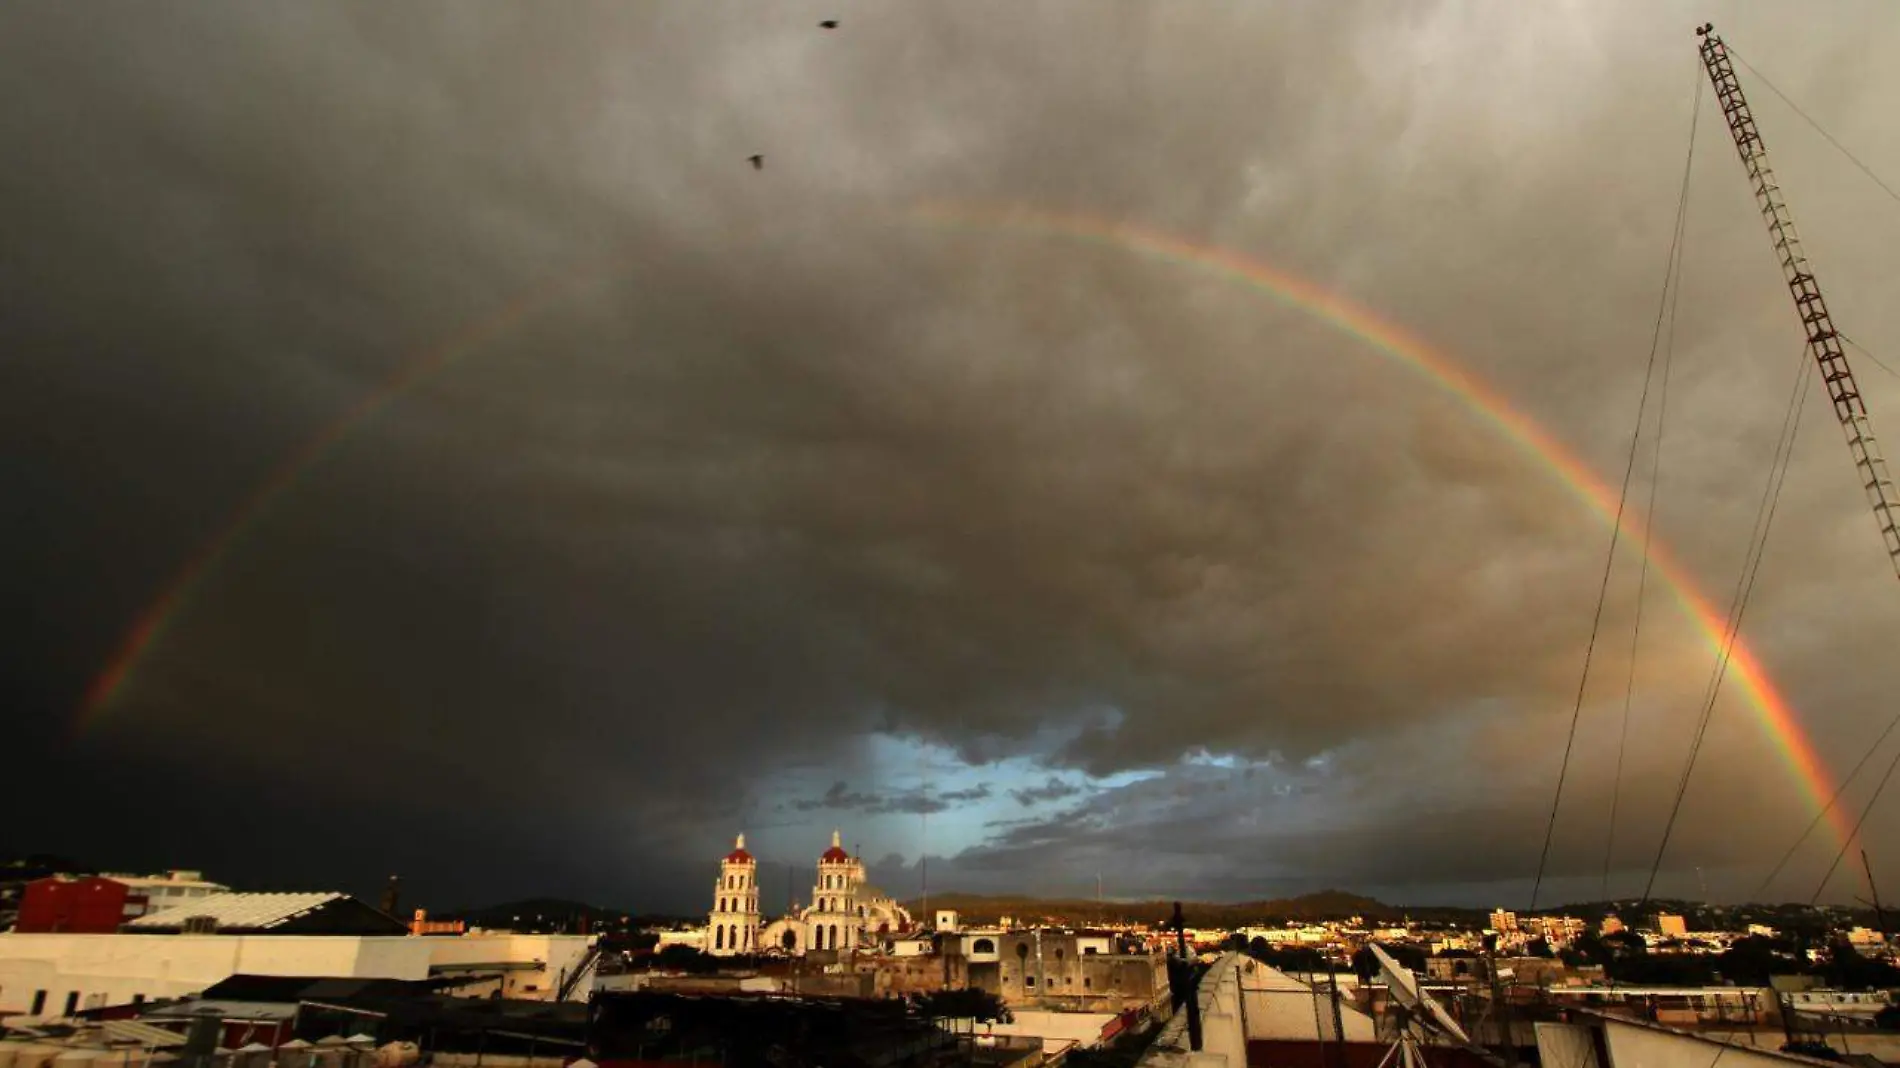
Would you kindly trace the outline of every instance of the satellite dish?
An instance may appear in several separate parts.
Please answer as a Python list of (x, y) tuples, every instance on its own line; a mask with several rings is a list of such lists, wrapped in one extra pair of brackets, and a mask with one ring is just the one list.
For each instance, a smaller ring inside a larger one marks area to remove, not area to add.
[(1376, 943), (1369, 943), (1368, 947), (1379, 965), (1388, 989), (1394, 998), (1418, 1021), (1445, 1035), (1461, 1045), (1470, 1045), (1471, 1041), (1460, 1025), (1433, 999), (1421, 989), (1413, 972), (1399, 964)]

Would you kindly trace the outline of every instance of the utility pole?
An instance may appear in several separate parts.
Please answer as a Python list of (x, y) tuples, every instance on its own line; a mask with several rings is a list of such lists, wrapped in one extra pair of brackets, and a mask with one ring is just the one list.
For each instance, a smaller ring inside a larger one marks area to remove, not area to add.
[(1186, 929), (1181, 903), (1177, 901), (1173, 905), (1172, 925), (1175, 929), (1180, 965), (1178, 973), (1187, 985), (1186, 991), (1174, 990), (1174, 996), (1184, 1002), (1187, 1013), (1190, 1050), (1194, 1053), (1203, 1049), (1203, 1035), (1195, 980), (1193, 959), (1189, 956), (1185, 933)]
[(1700, 54), (1749, 180), (1807, 338), (1807, 348), (1819, 368), (1836, 415), (1846, 437), (1867, 502), (1876, 519), (1890, 563), (1900, 577), (1900, 499), (1887, 464), (1878, 447), (1864, 401), (1848, 363), (1841, 335), (1835, 328), (1782, 193), (1769, 166), (1760, 133), (1736, 75), (1727, 48), (1710, 23), (1697, 27)]
[(1508, 1007), (1502, 984), (1497, 954), (1498, 939), (1496, 935), (1486, 934), (1483, 940), (1488, 965), (1490, 984), (1495, 1012), (1494, 1016), (1500, 1036), (1500, 1042), (1508, 1068), (1517, 1068), (1517, 1054)]
[(1864, 847), (1860, 852), (1864, 870), (1868, 881), (1872, 903), (1875, 910), (1878, 925), (1883, 937), (1883, 942), (1890, 942), (1890, 936), (1887, 923), (1866, 851)]

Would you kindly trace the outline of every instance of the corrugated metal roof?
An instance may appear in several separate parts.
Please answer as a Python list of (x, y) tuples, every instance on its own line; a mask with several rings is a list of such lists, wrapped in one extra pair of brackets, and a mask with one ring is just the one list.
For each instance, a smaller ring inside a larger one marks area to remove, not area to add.
[(296, 1015), (297, 1005), (294, 1000), (284, 1003), (251, 1001), (196, 999), (146, 1012), (147, 1019), (186, 1020), (204, 1016), (214, 1016), (224, 1020), (250, 1022), (289, 1020)]
[(185, 1036), (161, 1027), (129, 1020), (104, 1021), (102, 1028), (109, 1042), (134, 1042), (144, 1047), (181, 1047), (188, 1041)]
[(189, 918), (210, 917), (222, 928), (268, 929), (347, 896), (338, 892), (316, 892), (312, 893), (235, 893), (213, 894), (184, 905), (136, 918), (125, 925), (129, 929), (183, 928)]

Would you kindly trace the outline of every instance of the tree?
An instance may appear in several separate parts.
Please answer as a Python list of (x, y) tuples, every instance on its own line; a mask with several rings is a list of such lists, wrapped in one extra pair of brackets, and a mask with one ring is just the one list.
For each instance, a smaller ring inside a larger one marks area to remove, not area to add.
[(1531, 957), (1546, 959), (1552, 958), (1554, 954), (1547, 939), (1537, 938), (1528, 943), (1526, 950), (1526, 954)]
[(1566, 965), (1573, 967), (1593, 966), (1598, 967), (1606, 967), (1612, 958), (1612, 951), (1602, 938), (1592, 933), (1586, 933), (1573, 941), (1562, 953), (1561, 957)]
[(915, 1004), (920, 1015), (932, 1021), (969, 1019), (978, 1023), (1009, 1022), (1013, 1019), (1009, 1009), (998, 995), (976, 988), (936, 990), (916, 998)]
[(1641, 934), (1626, 930), (1611, 933), (1601, 937), (1600, 942), (1609, 952), (1613, 959), (1624, 959), (1646, 956), (1648, 951), (1647, 941)]
[(655, 965), (663, 969), (683, 971), (689, 974), (705, 974), (717, 971), (723, 965), (739, 965), (751, 963), (751, 958), (717, 958), (686, 945), (672, 944), (661, 949), (654, 957)]
[(1424, 972), (1427, 967), (1427, 952), (1416, 946), (1399, 944), (1383, 947), (1396, 963), (1415, 972)]
[[(1416, 946), (1404, 945), (1381, 946), (1399, 965), (1415, 972), (1425, 972), (1427, 958), (1425, 952)], [(1355, 951), (1351, 959), (1351, 969), (1363, 984), (1369, 984), (1380, 975), (1380, 965), (1368, 945)]]
[(1740, 984), (1765, 986), (1774, 974), (1792, 974), (1798, 970), (1791, 943), (1756, 935), (1738, 939), (1724, 952), (1716, 958), (1718, 969), (1723, 979)]
[(1823, 972), (1831, 983), (1840, 989), (1853, 990), (1879, 989), (1900, 984), (1900, 969), (1885, 961), (1867, 958), (1860, 953), (1846, 940), (1837, 940), (1830, 946)]

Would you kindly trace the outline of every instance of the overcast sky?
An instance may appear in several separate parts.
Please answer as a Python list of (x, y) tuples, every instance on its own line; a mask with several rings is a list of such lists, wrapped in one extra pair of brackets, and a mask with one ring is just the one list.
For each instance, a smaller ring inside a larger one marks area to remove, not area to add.
[[(892, 892), (949, 889), (1251, 898), (1340, 886), (1401, 902), (1527, 903), (1584, 656), (1609, 531), (1552, 469), (1422, 374), (1302, 309), (1211, 271), (1023, 223), (1040, 212), (1118, 220), (1264, 262), (1372, 311), (1482, 380), (1614, 487), (1621, 476), (1645, 371), (1700, 71), (1692, 29), (1704, 19), (1890, 185), (1899, 184), (1900, 10), (1879, 0), (1782, 9), (1734, 3), (937, 3), (615, 3), (11, 4), (0, 18), (0, 460), (8, 849), (55, 851), (109, 867), (195, 866), (237, 886), (369, 889), (393, 871), (437, 908), (545, 892), (646, 909), (697, 909), (735, 832), (765, 858), (772, 907), (840, 827)], [(1736, 584), (1802, 340), (1720, 115), (1705, 92), (1692, 175), (1656, 530), (1718, 608)], [(1896, 710), (1900, 597), (1820, 391), (1809, 399), (1745, 631), (1834, 778), (1852, 768)], [(1842, 328), (1900, 369), (1900, 208), (1765, 87), (1745, 83)], [(1816, 810), (1738, 685), (1719, 701), (1658, 890), (1747, 896)], [(1613, 895), (1642, 891), (1713, 658), (1652, 571), (1608, 884)], [(1631, 551), (1614, 576), (1542, 900), (1600, 893), (1638, 580)], [(168, 590), (177, 592), (111, 698), (86, 715), (86, 693)], [(1877, 870), (1900, 883), (1900, 798), (1884, 799), (1868, 828)], [(1817, 835), (1770, 893), (1806, 900), (1838, 843)], [(1900, 380), (1859, 361), (1876, 426), (1900, 443)], [(1893, 750), (1882, 748), (1847, 798), (1855, 814)], [(1826, 896), (1865, 893), (1846, 872)]]

